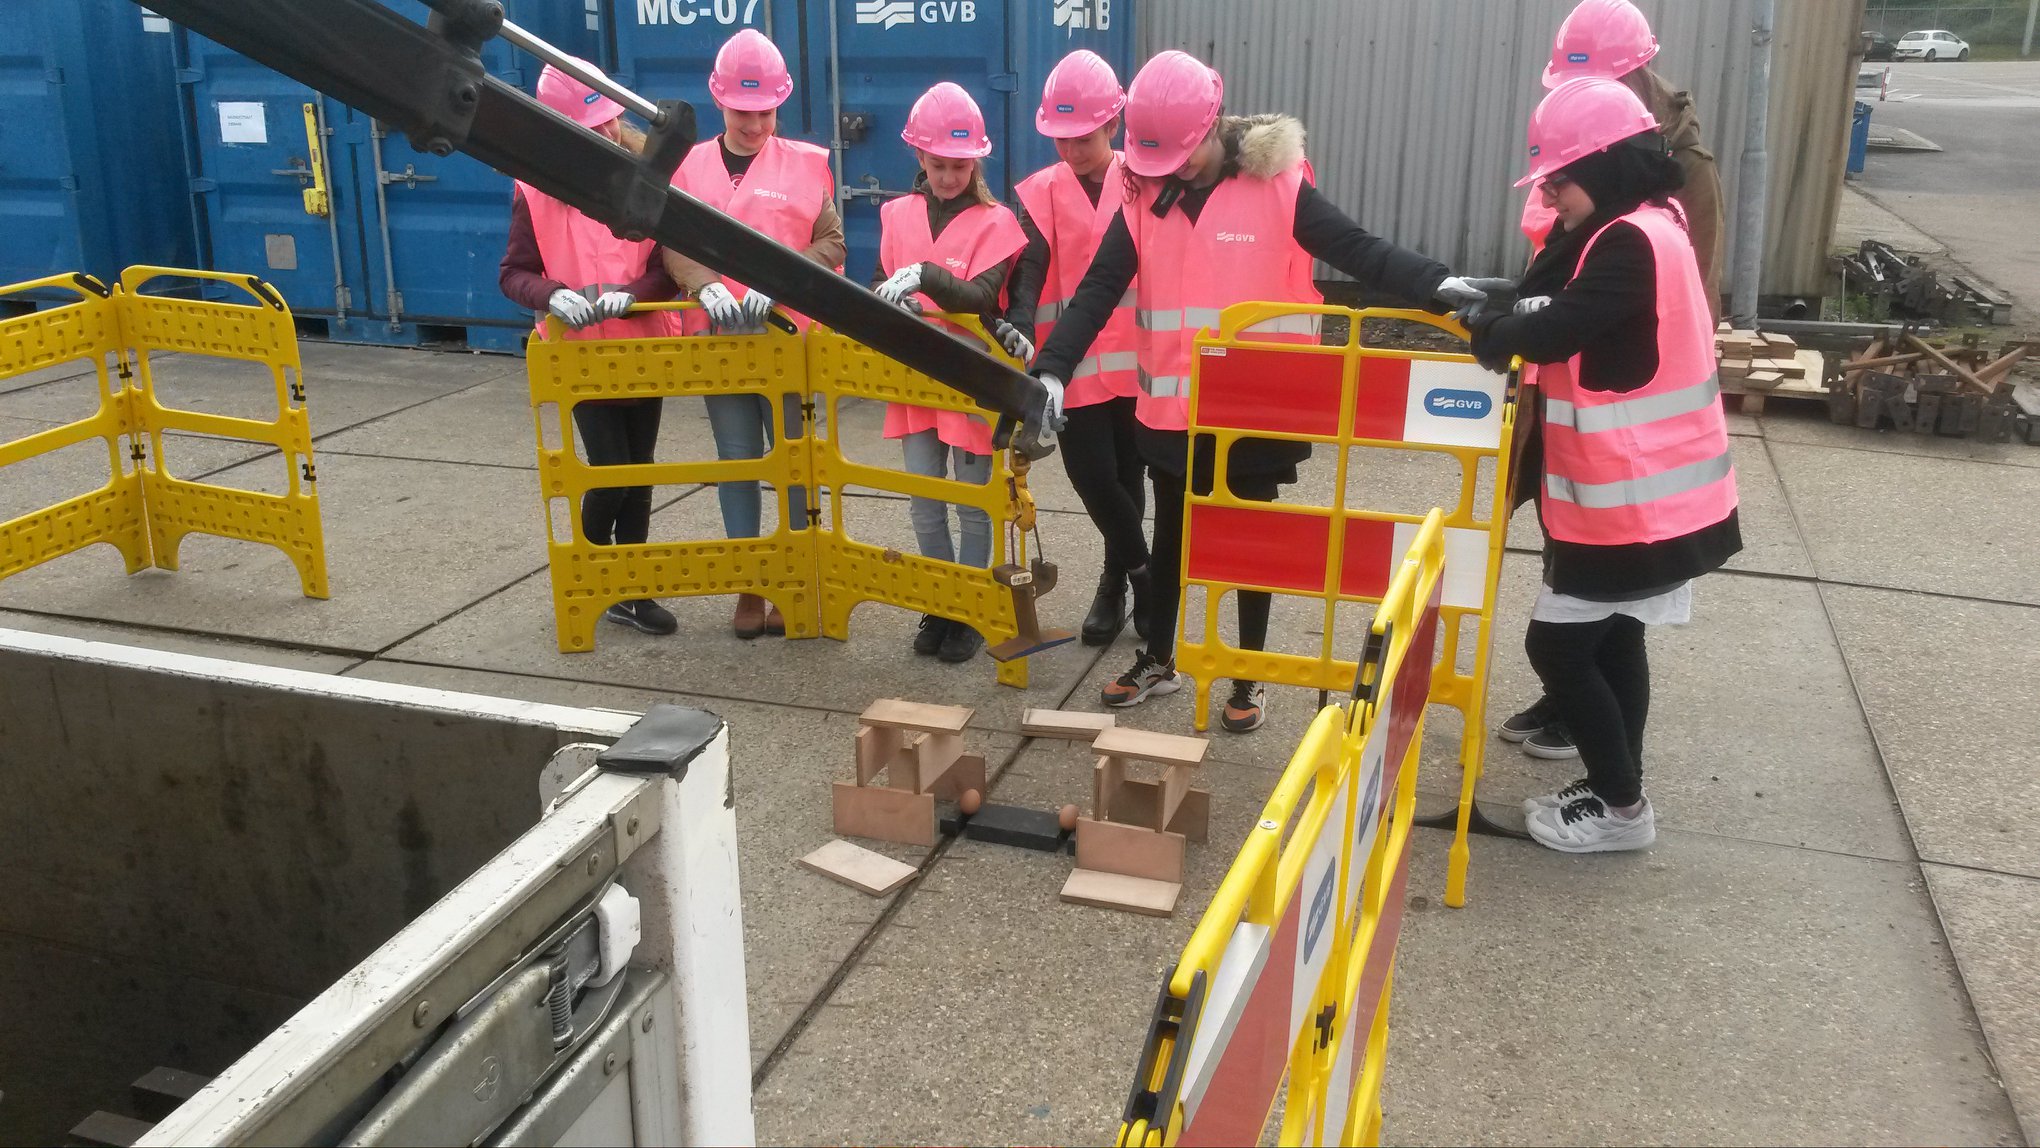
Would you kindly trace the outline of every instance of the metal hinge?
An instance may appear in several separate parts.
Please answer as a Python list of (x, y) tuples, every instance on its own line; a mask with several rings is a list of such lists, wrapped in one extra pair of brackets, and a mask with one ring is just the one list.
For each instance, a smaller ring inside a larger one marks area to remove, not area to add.
[(193, 193), (209, 193), (216, 192), (219, 186), (216, 180), (206, 177), (196, 177), (188, 180), (188, 190)]
[(146, 461), (147, 453), (146, 448), (141, 440), (131, 438), (129, 454), (132, 460), (138, 463)]
[(437, 182), (438, 176), (416, 173), (414, 164), (407, 164), (402, 172), (384, 171), (378, 174), (380, 180), (384, 185), (403, 183), (414, 190), (419, 183)]
[(1008, 92), (1018, 91), (1018, 73), (1008, 72), (992, 74), (988, 78), (988, 85), (993, 91)]
[(301, 463), (301, 473), (305, 482), (312, 483), (316, 483), (315, 468), (310, 462)]

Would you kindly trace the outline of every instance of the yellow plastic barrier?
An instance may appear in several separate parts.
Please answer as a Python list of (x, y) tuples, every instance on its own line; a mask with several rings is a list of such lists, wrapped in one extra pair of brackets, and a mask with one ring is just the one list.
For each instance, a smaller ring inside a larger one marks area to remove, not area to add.
[[(745, 593), (760, 594), (780, 608), (790, 638), (814, 637), (820, 630), (816, 598), (809, 588), (816, 565), (816, 534), (811, 521), (790, 520), (788, 491), (797, 485), (813, 491), (812, 408), (807, 399), (807, 341), (769, 328), (765, 334), (741, 336), (681, 336), (620, 340), (568, 340), (557, 319), (547, 318), (547, 337), (528, 342), (527, 363), (539, 444), (538, 457), (549, 528), (549, 555), (559, 647), (564, 652), (593, 649), (597, 620), (609, 605), (622, 599)], [(578, 403), (607, 400), (724, 395), (757, 395), (778, 413), (797, 406), (804, 414), (798, 434), (785, 434), (784, 418), (775, 417), (773, 445), (761, 459), (593, 467), (576, 451), (572, 412)], [(587, 539), (580, 522), (580, 499), (593, 488), (670, 485), (756, 480), (769, 484), (779, 500), (778, 525), (764, 537), (599, 546)], [(640, 304), (636, 312), (675, 311), (699, 306), (692, 303)]]
[[(1362, 320), (1379, 317), (1425, 323), (1464, 339), (1464, 330), (1451, 320), (1424, 312), (1247, 302), (1224, 310), (1217, 330), (1196, 339), (1189, 433), (1216, 439), (1213, 492), (1186, 498), (1182, 573), (1186, 587), (1206, 590), (1201, 632), (1195, 632), (1185, 610), (1177, 666), (1195, 681), (1197, 728), (1207, 724), (1209, 691), (1218, 678), (1241, 678), (1342, 693), (1351, 688), (1357, 666), (1334, 652), (1338, 604), (1379, 602), (1423, 517), (1363, 508), (1368, 476), (1353, 464), (1355, 446), (1423, 452), (1457, 461), (1457, 484), (1430, 501), (1445, 507), (1443, 544), (1451, 557), (1443, 596), (1444, 648), (1429, 699), (1462, 711), (1462, 793), (1445, 901), (1462, 906), (1473, 795), (1484, 761), (1484, 716), (1492, 621), (1508, 518), (1505, 485), (1514, 418), (1514, 382), (1482, 369), (1468, 354), (1379, 349), (1361, 343)], [(1307, 441), (1337, 450), (1330, 505), (1255, 502), (1234, 497), (1225, 486), (1225, 461), (1233, 442), (1248, 437)], [(1316, 655), (1243, 650), (1221, 637), (1219, 604), (1225, 593), (1255, 589), (1322, 602), (1322, 636)], [(1300, 326), (1294, 317), (1343, 317), (1347, 336), (1338, 344), (1278, 342), (1259, 332)], [(1459, 671), (1462, 618), (1477, 618), (1471, 673)], [(1489, 493), (1478, 494), (1484, 463), (1490, 460)]]
[[(700, 335), (618, 340), (566, 340), (556, 320), (548, 319), (548, 338), (531, 340), (526, 355), (540, 445), (538, 455), (551, 539), (549, 553), (560, 650), (568, 652), (593, 648), (596, 621), (609, 604), (623, 598), (755, 593), (771, 599), (786, 617), (788, 638), (847, 637), (850, 612), (861, 602), (876, 601), (972, 623), (993, 645), (1018, 633), (1012, 588), (998, 581), (993, 570), (1010, 563), (1027, 568), (1025, 534), (1033, 526), (1034, 508), (1023, 477), (999, 451), (990, 480), (981, 486), (852, 462), (835, 436), (843, 399), (905, 401), (938, 408), (979, 411), (965, 396), (819, 325), (802, 337), (771, 329), (753, 336)], [(779, 434), (762, 459), (593, 467), (575, 452), (571, 412), (576, 403), (608, 399), (720, 395), (757, 394), (777, 411), (798, 408), (803, 414), (798, 434)], [(591, 488), (758, 480), (770, 485), (780, 501), (779, 525), (766, 537), (602, 546), (588, 542), (579, 524), (578, 501)], [(993, 569), (977, 569), (927, 559), (846, 536), (843, 498), (845, 487), (931, 497), (985, 509), (994, 521)], [(999, 664), (998, 681), (1025, 687), (1027, 662), (1019, 658)], [(793, 522), (788, 492), (797, 487), (809, 491), (807, 520)], [(638, 312), (692, 308), (687, 303), (639, 305)], [(951, 321), (982, 334), (974, 317), (948, 316)], [(821, 526), (820, 490), (827, 488), (828, 526)]]
[[(254, 276), (136, 266), (111, 290), (87, 275), (58, 276), (0, 289), (0, 295), (63, 289), (78, 295), (79, 301), (0, 321), (0, 377), (75, 361), (91, 361), (99, 381), (100, 407), (92, 417), (0, 446), (0, 467), (100, 437), (107, 443), (112, 474), (106, 487), (0, 525), (0, 578), (103, 540), (119, 548), (130, 574), (149, 566), (175, 571), (180, 541), (188, 533), (201, 532), (276, 545), (292, 559), (306, 597), (327, 597), (325, 561), (295, 330), (288, 308), (270, 286)], [(166, 407), (156, 397), (149, 354), (156, 350), (186, 352), (266, 364), (277, 382), (278, 417), (274, 420), (231, 418)], [(166, 467), (178, 440), (163, 437), (172, 429), (268, 443), (283, 451), (291, 468), (289, 493), (270, 495), (178, 479)], [(246, 290), (256, 301), (242, 304), (164, 298), (141, 293), (142, 284), (163, 276), (222, 281)]]
[(1278, 1102), (1283, 1117), (1276, 1142), (1283, 1145), (1374, 1144), (1379, 1140), (1388, 1003), (1403, 906), (1426, 708), (1438, 656), (1441, 597), (1449, 570), (1442, 511), (1433, 510), (1419, 525), (1374, 617), (1353, 698), (1318, 712), (1164, 986), (1118, 1135), (1119, 1145), (1257, 1145)]

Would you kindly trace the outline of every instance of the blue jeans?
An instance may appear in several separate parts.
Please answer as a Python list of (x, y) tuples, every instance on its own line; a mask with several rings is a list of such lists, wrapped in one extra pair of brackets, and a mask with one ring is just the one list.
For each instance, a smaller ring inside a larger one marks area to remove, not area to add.
[[(723, 394), (704, 397), (718, 460), (726, 461), (762, 458), (772, 446), (774, 431), (770, 421), (771, 399), (756, 394)], [(755, 481), (717, 482), (717, 495), (727, 538), (759, 537), (761, 529), (761, 484)], [(795, 485), (787, 492), (792, 507), (787, 525), (790, 530), (804, 530), (808, 524), (807, 488)], [(785, 434), (798, 435), (801, 415), (798, 406), (790, 402), (784, 414)]]
[[(989, 567), (991, 555), (991, 523), (989, 513), (976, 507), (956, 505), (961, 547), (952, 545), (948, 512), (951, 504), (940, 499), (910, 497), (910, 515), (922, 556), (979, 568)], [(990, 480), (992, 456), (967, 452), (942, 442), (934, 429), (911, 433), (902, 439), (905, 467), (909, 473), (938, 478), (949, 478), (952, 460), (955, 481), (982, 485)]]

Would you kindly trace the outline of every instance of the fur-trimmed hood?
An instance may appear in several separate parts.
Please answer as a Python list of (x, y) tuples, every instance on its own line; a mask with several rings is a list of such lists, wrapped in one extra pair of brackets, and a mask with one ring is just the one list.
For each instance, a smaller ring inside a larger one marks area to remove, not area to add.
[(1220, 129), (1229, 153), (1237, 156), (1240, 172), (1262, 179), (1275, 177), (1304, 159), (1305, 128), (1297, 118), (1282, 114), (1263, 114), (1250, 116), (1227, 116), (1222, 119)]

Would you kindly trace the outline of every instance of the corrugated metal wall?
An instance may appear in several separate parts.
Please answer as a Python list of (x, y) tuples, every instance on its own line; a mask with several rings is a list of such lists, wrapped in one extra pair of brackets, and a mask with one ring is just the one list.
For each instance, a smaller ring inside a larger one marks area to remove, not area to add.
[[(1521, 269), (1528, 249), (1517, 228), (1523, 193), (1510, 186), (1524, 171), (1523, 133), (1530, 112), (1545, 93), (1538, 80), (1555, 30), (1574, 0), (1140, 0), (1141, 59), (1168, 47), (1182, 48), (1212, 63), (1225, 76), (1229, 112), (1285, 111), (1301, 117), (1310, 132), (1309, 150), (1323, 190), (1369, 229), (1432, 255), (1467, 273), (1502, 274)], [(1826, 250), (1839, 200), (1854, 79), (1853, 56), (1865, 0), (1778, 0), (1769, 131), (1770, 189), (1763, 293), (1816, 295), (1824, 289)], [(1732, 225), (1745, 117), (1751, 0), (1640, 0), (1663, 46), (1652, 67), (1694, 95), (1704, 130), (1718, 157)]]

